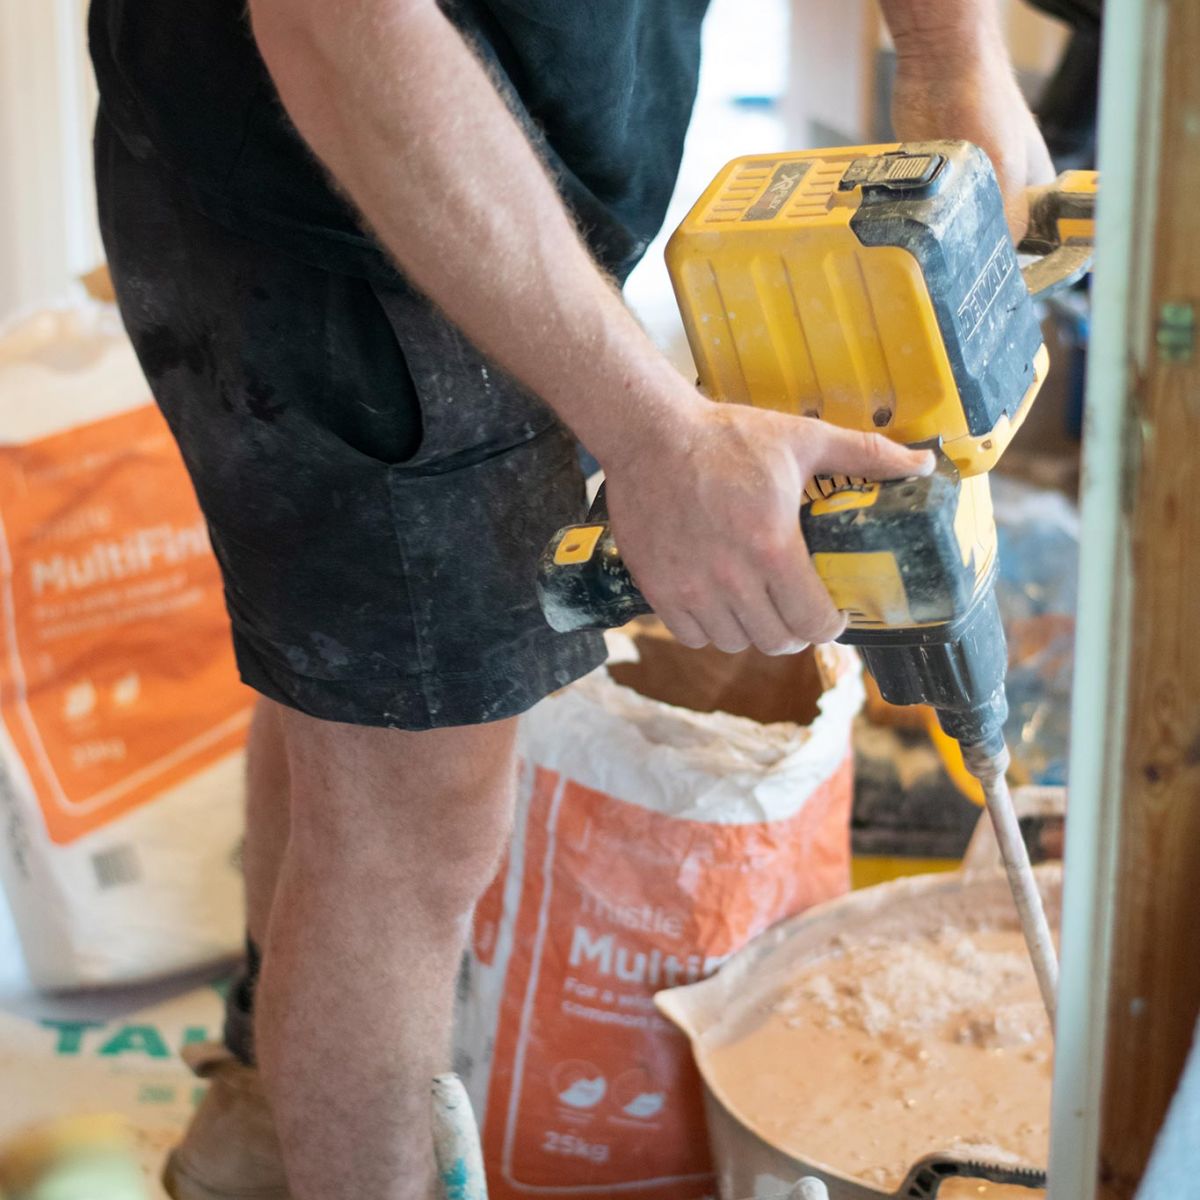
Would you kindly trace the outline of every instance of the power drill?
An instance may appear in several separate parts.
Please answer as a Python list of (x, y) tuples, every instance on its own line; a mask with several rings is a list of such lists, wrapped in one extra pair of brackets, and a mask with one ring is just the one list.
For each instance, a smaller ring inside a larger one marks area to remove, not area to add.
[[(1006, 755), (1004, 743), (1006, 646), (994, 591), (997, 545), (987, 475), (1025, 419), (1049, 366), (1032, 298), (1072, 283), (1091, 265), (1096, 173), (1068, 171), (1051, 187), (1030, 190), (1031, 224), (1021, 249), (1041, 255), (1023, 273), (1007, 228), (1000, 190), (986, 154), (966, 141), (939, 141), (832, 149), (735, 159), (719, 173), (671, 238), (665, 255), (702, 388), (713, 400), (755, 405), (821, 419), (937, 451), (937, 469), (928, 477), (877, 483), (837, 477), (813, 479), (799, 517), (814, 567), (849, 624), (839, 641), (857, 646), (884, 699), (897, 705), (929, 704), (975, 774), (991, 774)], [(590, 521), (558, 532), (539, 565), (539, 593), (548, 622), (558, 631), (613, 627), (649, 610), (621, 560), (602, 511)]]
[[(1091, 265), (1097, 176), (1091, 172), (1067, 172), (1053, 185), (1030, 192), (1030, 229), (1019, 249), (1041, 256), (1022, 270), (1007, 228), (1001, 194), (988, 158), (968, 142), (940, 141), (824, 150), (735, 159), (711, 183), (669, 242), (667, 260), (701, 386), (713, 400), (759, 405), (936, 449), (938, 468), (928, 477), (876, 483), (837, 477), (811, 480), (799, 519), (814, 566), (848, 624), (839, 641), (857, 646), (884, 699), (898, 705), (929, 704), (981, 784), (1047, 1014), (1054, 1023), (1058, 966), (1052, 936), (1007, 788), (1008, 751), (1004, 743), (1006, 646), (995, 595), (997, 544), (987, 475), (1026, 417), (1049, 363), (1032, 300), (1077, 280)], [(549, 624), (558, 630), (614, 627), (648, 610), (611, 537), (601, 496), (589, 522), (559, 531), (539, 563), (539, 594)]]

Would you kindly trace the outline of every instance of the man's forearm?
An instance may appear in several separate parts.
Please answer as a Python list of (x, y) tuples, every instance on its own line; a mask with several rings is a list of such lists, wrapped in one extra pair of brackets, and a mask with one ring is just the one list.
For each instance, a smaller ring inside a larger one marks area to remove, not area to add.
[(957, 62), (968, 63), (1003, 46), (1003, 37), (996, 0), (880, 0), (880, 6), (900, 59), (911, 59), (929, 56), (931, 66), (943, 71)]
[(896, 45), (897, 64), (892, 101), (893, 124), (899, 139), (964, 138), (981, 146), (989, 155), (1001, 188), (1011, 233), (1018, 241), (1028, 221), (1025, 187), (1050, 181), (1054, 172), (1042, 136), (1017, 86), (995, 0), (879, 0)]
[(254, 32), (285, 106), (296, 125), (404, 271), (478, 346), (550, 404), (604, 463), (640, 426), (667, 421), (693, 403), (692, 389), (648, 340), (591, 259), (539, 159), (474, 54), (430, 0), (251, 0)]

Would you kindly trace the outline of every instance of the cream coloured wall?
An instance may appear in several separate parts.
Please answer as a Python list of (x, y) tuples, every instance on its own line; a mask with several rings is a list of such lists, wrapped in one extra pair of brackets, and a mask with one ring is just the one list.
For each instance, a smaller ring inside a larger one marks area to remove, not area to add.
[[(875, 0), (791, 0), (791, 58), (786, 113), (790, 140), (797, 146), (831, 144), (825, 138), (834, 137), (834, 144), (854, 143), (869, 135), (875, 110), (876, 52), (890, 43)], [(1024, 0), (996, 0), (1015, 67), (1022, 75), (1039, 76), (1048, 74), (1056, 64), (1069, 33), (1065, 26), (1036, 10)], [(759, 0), (747, 0), (749, 8)]]
[(0, 319), (62, 296), (77, 275), (98, 263), (102, 254), (95, 225), (90, 163), (90, 130), (96, 95), (85, 47), (86, 0), (0, 0)]

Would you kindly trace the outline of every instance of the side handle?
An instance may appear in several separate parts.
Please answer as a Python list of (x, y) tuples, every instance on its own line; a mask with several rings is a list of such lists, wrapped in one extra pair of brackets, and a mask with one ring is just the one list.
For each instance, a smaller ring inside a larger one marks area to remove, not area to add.
[(1044, 298), (1073, 284), (1091, 270), (1094, 254), (1095, 206), (1098, 189), (1098, 172), (1074, 170), (1063, 172), (1053, 184), (1028, 190), (1029, 208), (1029, 224), (1026, 234), (1017, 248), (1020, 253), (1038, 255), (1036, 259), (1021, 270), (1027, 289), (1033, 298)]

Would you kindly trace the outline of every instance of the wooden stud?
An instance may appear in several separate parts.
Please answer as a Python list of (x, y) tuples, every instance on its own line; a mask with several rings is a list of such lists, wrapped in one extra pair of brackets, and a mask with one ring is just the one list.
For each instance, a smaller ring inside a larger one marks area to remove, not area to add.
[[(1106, 1065), (1102, 1099), (1099, 1194), (1106, 1200), (1132, 1200), (1189, 1051), (1200, 1007), (1200, 507), (1195, 460), (1200, 441), (1200, 349), (1196, 344), (1196, 317), (1200, 309), (1200, 19), (1200, 4), (1170, 3), (1159, 6), (1163, 22), (1161, 102), (1157, 107), (1158, 169), (1153, 265), (1144, 369), (1136, 387), (1137, 415), (1131, 423), (1133, 614), (1109, 1004)], [(1106, 174), (1137, 164), (1103, 163)]]

